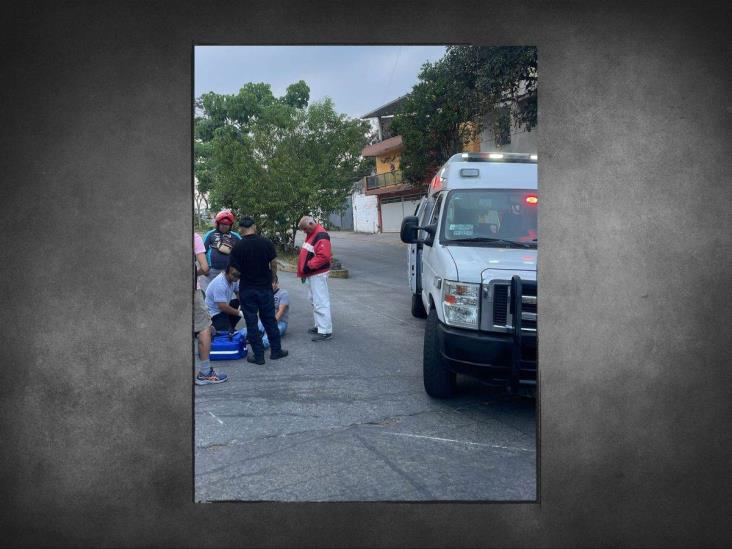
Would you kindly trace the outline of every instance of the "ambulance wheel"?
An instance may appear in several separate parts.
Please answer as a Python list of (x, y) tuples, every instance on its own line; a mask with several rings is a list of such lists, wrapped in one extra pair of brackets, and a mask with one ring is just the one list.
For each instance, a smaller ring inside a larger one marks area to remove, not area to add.
[(456, 383), (456, 374), (448, 369), (440, 352), (440, 346), (437, 332), (438, 324), (437, 315), (433, 307), (428, 314), (425, 330), (423, 358), (423, 381), (425, 390), (430, 397), (437, 398), (448, 398), (454, 395)]
[(423, 303), (420, 294), (412, 294), (411, 314), (417, 318), (426, 318), (427, 314)]

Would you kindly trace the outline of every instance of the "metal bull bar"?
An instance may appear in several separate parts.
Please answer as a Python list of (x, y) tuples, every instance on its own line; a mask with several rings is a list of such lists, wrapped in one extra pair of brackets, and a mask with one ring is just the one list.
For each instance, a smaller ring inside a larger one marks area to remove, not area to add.
[[(521, 370), (523, 366), (534, 365), (534, 360), (524, 360), (522, 356), (523, 342), (524, 337), (522, 328), (523, 326), (522, 311), (523, 305), (523, 288), (524, 284), (518, 275), (513, 275), (511, 281), (511, 298), (510, 309), (513, 321), (513, 344), (512, 361), (510, 381), (510, 390), (515, 395), (518, 391)], [(536, 284), (532, 281), (531, 284)]]

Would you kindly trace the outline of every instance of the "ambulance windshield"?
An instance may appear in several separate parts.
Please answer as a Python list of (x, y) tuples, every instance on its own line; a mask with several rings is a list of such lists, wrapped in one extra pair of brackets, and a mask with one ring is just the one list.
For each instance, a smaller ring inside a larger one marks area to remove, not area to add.
[(497, 189), (452, 190), (448, 196), (441, 233), (441, 242), (484, 242), (488, 244), (503, 245), (514, 243), (521, 247), (535, 246), (537, 242), (537, 218), (538, 196), (537, 191)]

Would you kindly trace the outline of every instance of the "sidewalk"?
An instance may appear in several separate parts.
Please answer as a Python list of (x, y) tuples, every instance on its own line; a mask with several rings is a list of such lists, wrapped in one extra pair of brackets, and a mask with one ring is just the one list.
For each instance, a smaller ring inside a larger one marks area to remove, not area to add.
[[(346, 242), (350, 241), (365, 242), (372, 242), (377, 245), (382, 244), (386, 244), (398, 246), (407, 246), (400, 241), (399, 233), (361, 233), (350, 231), (328, 231), (332, 242)], [(298, 231), (295, 241), (295, 246), (301, 246), (304, 240), (304, 233)]]

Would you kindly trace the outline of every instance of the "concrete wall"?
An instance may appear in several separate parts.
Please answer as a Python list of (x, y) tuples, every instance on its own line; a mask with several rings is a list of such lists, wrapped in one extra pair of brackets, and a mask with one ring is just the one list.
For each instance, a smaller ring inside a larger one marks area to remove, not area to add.
[(537, 127), (533, 128), (530, 133), (522, 129), (518, 130), (512, 127), (511, 132), (511, 143), (500, 147), (496, 146), (494, 136), (490, 124), (490, 120), (487, 120), (486, 126), (480, 135), (480, 151), (492, 151), (501, 150), (507, 152), (516, 152), (537, 154), (537, 148), (538, 134)]
[(357, 232), (370, 233), (374, 233), (378, 232), (378, 199), (376, 195), (367, 196), (358, 192), (352, 194), (353, 214), (353, 230)]

